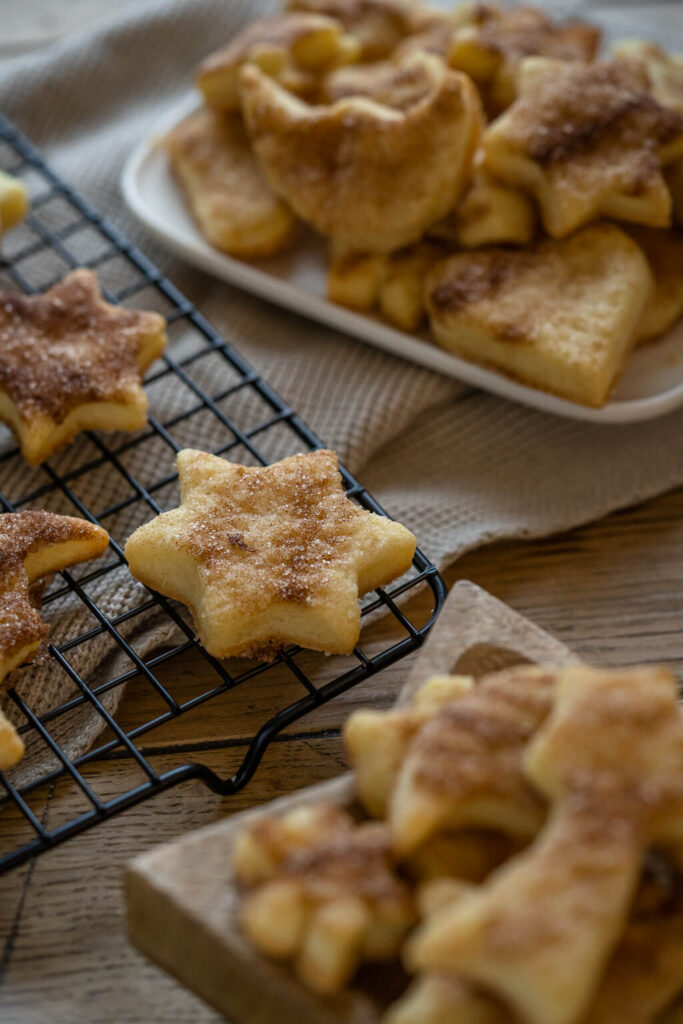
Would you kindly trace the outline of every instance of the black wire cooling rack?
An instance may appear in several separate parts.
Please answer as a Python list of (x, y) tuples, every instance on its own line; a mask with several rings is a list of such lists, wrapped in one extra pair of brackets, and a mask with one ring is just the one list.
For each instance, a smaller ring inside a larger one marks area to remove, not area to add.
[[(0, 814), (11, 816), (11, 827), (2, 830), (11, 848), (0, 848), (0, 873), (183, 780), (198, 778), (218, 794), (232, 794), (249, 782), (270, 742), (304, 715), (413, 651), (421, 642), (443, 603), (446, 588), (429, 560), (418, 550), (411, 573), (392, 588), (378, 591), (363, 603), (364, 618), (383, 608), (401, 629), (400, 637), (365, 650), (359, 644), (350, 659), (326, 659), (291, 647), (272, 664), (216, 661), (198, 643), (182, 607), (140, 586), (114, 615), (98, 597), (107, 581), (127, 594), (121, 582), (125, 564), (116, 522), (137, 510), (140, 522), (176, 504), (174, 454), (210, 430), (212, 451), (252, 465), (269, 463), (269, 439), (289, 437), (293, 451), (320, 448), (322, 442), (141, 252), (47, 166), (34, 146), (0, 115), (0, 167), (26, 180), (31, 196), (31, 212), (25, 224), (6, 235), (0, 267), (1, 283), (31, 293), (46, 290), (76, 265), (95, 269), (108, 301), (161, 310), (168, 321), (170, 350), (145, 378), (151, 407), (147, 429), (134, 435), (88, 433), (31, 473), (31, 485), (25, 487), (26, 471), (15, 446), (5, 446), (0, 455), (0, 507), (7, 512), (36, 507), (78, 514), (107, 528), (112, 538), (107, 558), (59, 575), (44, 597), (44, 615), (51, 621), (50, 678), (68, 683), (71, 695), (56, 706), (38, 710), (15, 689), (8, 690), (27, 748), (42, 750), (43, 770), (25, 775), (0, 774), (6, 795)], [(183, 738), (192, 741), (190, 713), (206, 701), (218, 701), (249, 686), (251, 734), (235, 741), (230, 768), (223, 777), (200, 761), (155, 768), (154, 732), (185, 715)], [(167, 661), (189, 650), (196, 661), (197, 692), (179, 698), (163, 677)], [(90, 748), (75, 755), (60, 737), (65, 719), (87, 713), (97, 735)], [(155, 416), (154, 386), (171, 378), (188, 397), (187, 405), (166, 418)], [(421, 587), (431, 591), (433, 609), (427, 620), (415, 625), (399, 607), (396, 598)], [(165, 645), (142, 653), (133, 638), (136, 625), (152, 614), (165, 629)], [(119, 757), (137, 771), (134, 785), (128, 771), (100, 792), (93, 769), (97, 761)], [(60, 601), (66, 599), (89, 619), (89, 626), (66, 636), (54, 636)], [(126, 684), (149, 689), (147, 697), (136, 692), (136, 703), (146, 714), (132, 725), (119, 716), (117, 696)], [(152, 460), (156, 472), (136, 473), (129, 457), (151, 443), (167, 456)], [(342, 471), (348, 494), (367, 510), (383, 510), (348, 472)], [(106, 478), (106, 499), (100, 508), (81, 494), (97, 476)], [(100, 652), (95, 679), (79, 669), (79, 661), (96, 643)], [(215, 390), (217, 364), (230, 374), (230, 382)], [(184, 340), (180, 356), (172, 340), (181, 333)], [(63, 794), (62, 812), (54, 814), (58, 794)], [(12, 481), (23, 481), (19, 494)], [(159, 706), (150, 712), (152, 696)]]

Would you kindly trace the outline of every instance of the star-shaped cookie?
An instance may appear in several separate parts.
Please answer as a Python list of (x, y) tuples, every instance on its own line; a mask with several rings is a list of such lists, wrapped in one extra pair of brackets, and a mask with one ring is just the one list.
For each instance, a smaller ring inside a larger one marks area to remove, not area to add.
[[(409, 886), (394, 871), (388, 831), (378, 823), (356, 824), (348, 812), (326, 805), (310, 808), (310, 815), (317, 817), (318, 829), (292, 843), (289, 836), (298, 832), (300, 811), (264, 822), (262, 827), (242, 835), (254, 852), (269, 861), (273, 844), (282, 855), (246, 895), (240, 914), (242, 927), (253, 945), (272, 957), (293, 961), (298, 975), (307, 986), (324, 995), (343, 990), (362, 961), (390, 960), (398, 954), (402, 941), (415, 918), (414, 902)], [(239, 876), (239, 860), (235, 866)]]
[(588, 64), (531, 58), (523, 63), (519, 75), (519, 96), (515, 103), (491, 125), (484, 137), (484, 166), (504, 184), (525, 189), (537, 199), (546, 232), (559, 239), (591, 220), (603, 216), (666, 228), (671, 218), (671, 199), (661, 168), (683, 154), (683, 114), (660, 104), (642, 85), (630, 68), (621, 64)]
[(33, 655), (48, 632), (48, 628), (42, 621), (34, 602), (35, 594), (31, 592), (31, 583), (66, 567), (101, 555), (108, 545), (108, 534), (104, 529), (85, 520), (39, 510), (0, 514), (0, 683), (10, 671)]
[(147, 401), (140, 379), (149, 365), (160, 356), (166, 343), (165, 322), (159, 314), (115, 307), (102, 300), (95, 274), (80, 268), (42, 295), (30, 296), (17, 293), (0, 293), (0, 418), (16, 432), (25, 459), (35, 466), (84, 429), (137, 430), (145, 424)]
[(191, 609), (199, 636), (207, 652), (217, 657), (244, 655), (271, 659), (279, 648), (292, 643), (328, 653), (350, 653), (360, 634), (359, 595), (391, 581), (409, 568), (415, 549), (415, 538), (404, 526), (358, 508), (345, 496), (335, 453), (325, 450), (293, 456), (265, 468), (248, 468), (200, 451), (184, 450), (177, 455), (182, 504), (139, 528), (127, 541), (125, 552), (132, 574), (146, 585), (186, 604)]

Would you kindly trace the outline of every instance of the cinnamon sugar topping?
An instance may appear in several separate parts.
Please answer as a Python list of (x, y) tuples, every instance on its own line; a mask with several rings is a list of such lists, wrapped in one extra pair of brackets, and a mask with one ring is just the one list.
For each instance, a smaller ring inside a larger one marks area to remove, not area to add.
[(102, 401), (125, 402), (140, 385), (139, 352), (146, 338), (163, 330), (163, 319), (156, 313), (140, 312), (111, 306), (101, 298), (95, 275), (88, 270), (76, 270), (44, 295), (0, 294), (0, 386), (13, 401), (21, 419), (28, 421), (44, 414), (59, 422), (74, 408), (84, 403)]

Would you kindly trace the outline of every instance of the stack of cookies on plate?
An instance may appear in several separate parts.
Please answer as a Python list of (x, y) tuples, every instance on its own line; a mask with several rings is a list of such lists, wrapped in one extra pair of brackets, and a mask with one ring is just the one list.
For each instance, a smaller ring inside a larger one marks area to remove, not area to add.
[(410, 704), (390, 712), (358, 711), (347, 721), (345, 743), (354, 770), (357, 805), (304, 804), (281, 816), (260, 816), (239, 834), (233, 850), (234, 869), (241, 888), (241, 926), (253, 945), (291, 970), (339, 1020), (352, 1020), (344, 994), (349, 990), (369, 996), (378, 1011), (352, 1018), (392, 1024), (673, 1024), (683, 1013), (683, 719), (672, 674), (664, 668), (600, 670), (574, 664), (559, 668), (523, 664), (476, 680), (466, 676), (433, 677), (425, 682)]
[(329, 240), (328, 296), (332, 301), (381, 317), (403, 331), (415, 332), (428, 322), (434, 340), (457, 355), (493, 367), (525, 383), (582, 404), (604, 406), (633, 347), (665, 333), (683, 312), (683, 242), (674, 222), (683, 220), (683, 60), (649, 43), (620, 44), (606, 59), (597, 60), (600, 30), (580, 21), (557, 23), (535, 8), (468, 3), (447, 12), (404, 0), (289, 0), (285, 12), (252, 23), (200, 66), (197, 79), (205, 104), (168, 134), (165, 143), (174, 173), (201, 231), (214, 247), (245, 260), (268, 256), (295, 244), (303, 223)]

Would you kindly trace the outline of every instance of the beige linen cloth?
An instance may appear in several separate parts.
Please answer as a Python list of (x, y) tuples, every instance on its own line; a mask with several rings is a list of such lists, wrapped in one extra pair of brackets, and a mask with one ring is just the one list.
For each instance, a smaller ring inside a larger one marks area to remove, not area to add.
[[(189, 90), (195, 64), (249, 20), (274, 6), (257, 0), (158, 0), (127, 6), (95, 29), (74, 34), (39, 53), (6, 62), (0, 77), (0, 106), (44, 151), (57, 169), (135, 240), (342, 459), (394, 516), (414, 530), (424, 551), (442, 568), (469, 549), (500, 538), (535, 537), (570, 528), (683, 483), (683, 409), (653, 422), (626, 426), (596, 426), (548, 416), (472, 389), (249, 296), (180, 263), (156, 247), (124, 207), (118, 183), (123, 163), (137, 141), (156, 131), (162, 116)], [(618, 4), (546, 4), (563, 13), (582, 11), (606, 26), (610, 38), (646, 36), (683, 50), (683, 5), (678, 3)], [(38, 711), (73, 693), (54, 665), (25, 671), (18, 686)], [(86, 709), (51, 727), (73, 755), (87, 748), (99, 728), (99, 718)], [(136, 586), (122, 571), (106, 578), (94, 595), (111, 615), (130, 605)], [(94, 512), (113, 499), (111, 474), (100, 474), (79, 493)], [(100, 662), (112, 646), (106, 639), (83, 650), (79, 670), (101, 680), (108, 669)], [(83, 626), (82, 610), (67, 601), (52, 638), (67, 636)], [(18, 464), (11, 471), (0, 466), (0, 488), (20, 492), (33, 472)], [(152, 411), (160, 418), (173, 412), (180, 398), (163, 386), (150, 395)], [(150, 480), (161, 476), (158, 450), (139, 453), (135, 473)], [(182, 443), (208, 448), (217, 444), (210, 421)], [(152, 642), (148, 629), (137, 650), (144, 654)], [(74, 510), (51, 499), (46, 506), (60, 512)], [(119, 537), (136, 524), (119, 521)], [(107, 697), (113, 709), (119, 696), (117, 691)]]

